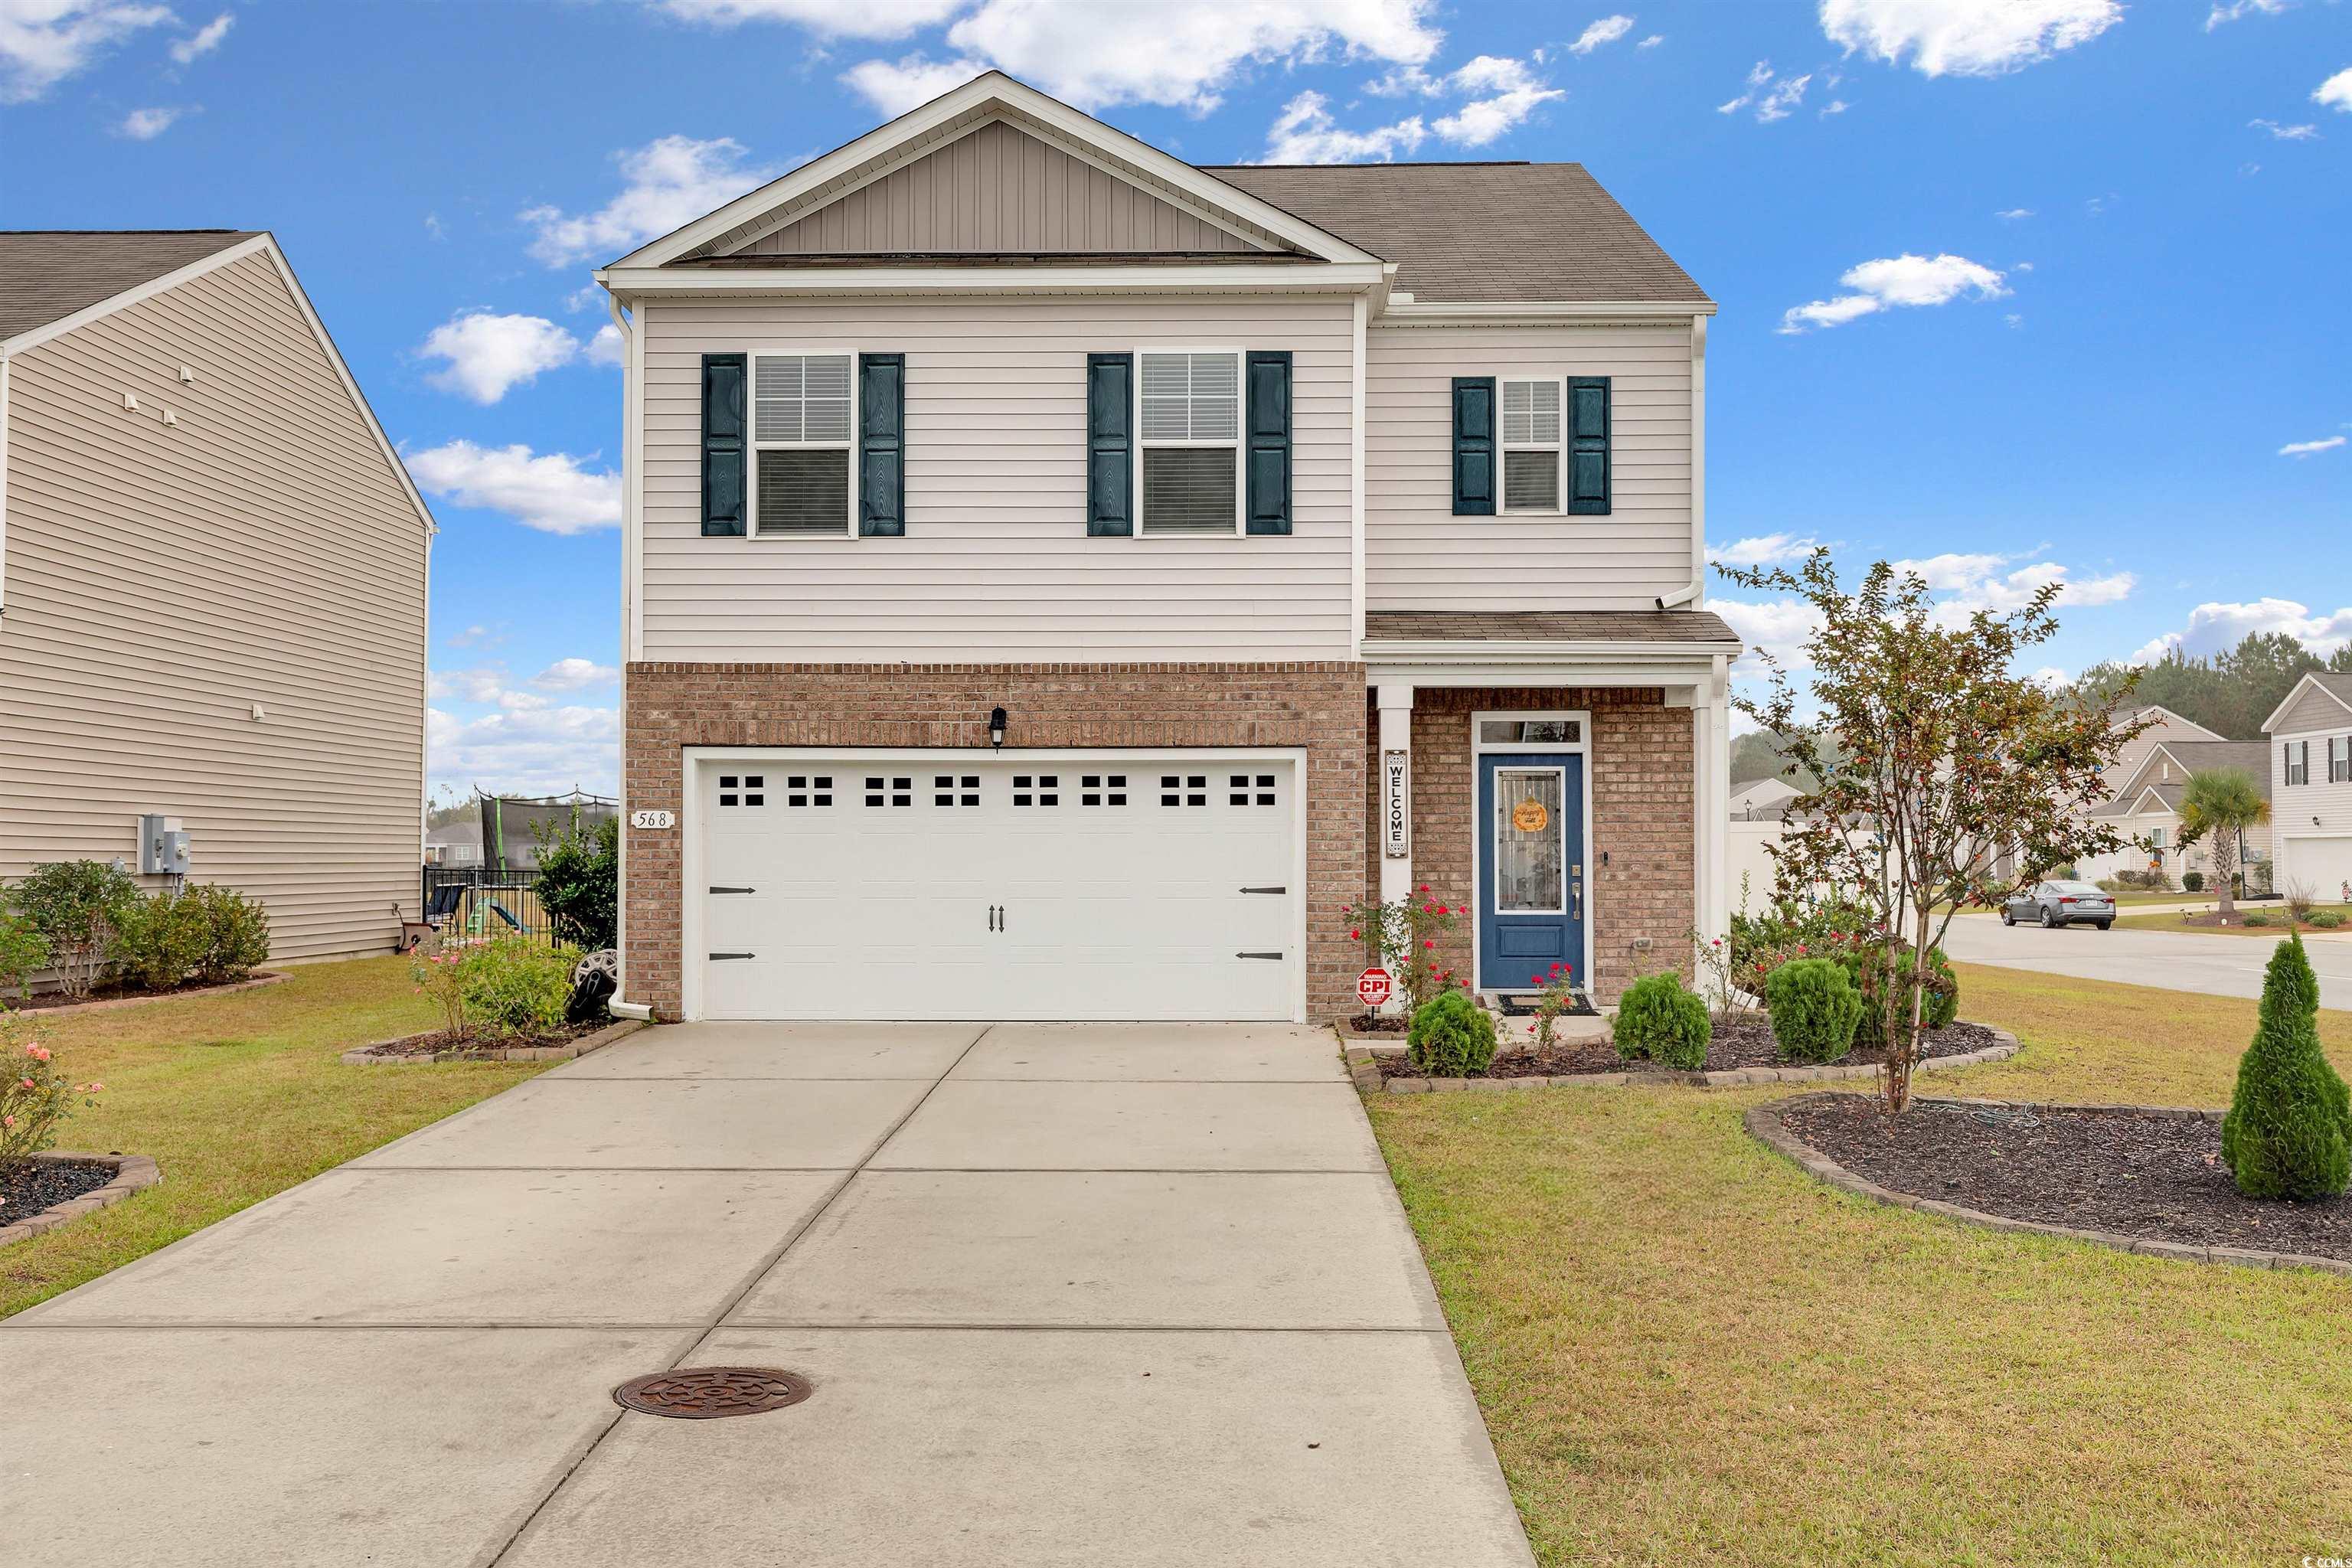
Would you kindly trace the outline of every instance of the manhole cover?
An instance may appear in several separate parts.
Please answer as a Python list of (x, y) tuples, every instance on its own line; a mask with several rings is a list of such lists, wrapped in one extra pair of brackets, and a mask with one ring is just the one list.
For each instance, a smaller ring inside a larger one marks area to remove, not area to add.
[(661, 1416), (686, 1418), (709, 1418), (756, 1414), (793, 1405), (808, 1398), (814, 1388), (805, 1377), (787, 1371), (764, 1367), (717, 1366), (682, 1369), (635, 1378), (614, 1389), (614, 1401), (627, 1408)]

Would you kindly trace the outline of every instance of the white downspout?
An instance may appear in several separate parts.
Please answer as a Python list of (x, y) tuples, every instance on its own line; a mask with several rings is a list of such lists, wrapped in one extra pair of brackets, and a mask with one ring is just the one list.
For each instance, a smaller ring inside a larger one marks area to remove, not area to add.
[(621, 616), (621, 692), (624, 750), (618, 771), (617, 795), (619, 864), (616, 878), (616, 947), (622, 958), (614, 995), (607, 1002), (608, 1014), (619, 1019), (652, 1022), (651, 1005), (623, 1000), (627, 976), (627, 861), (630, 836), (625, 751), (629, 664), (637, 653), (636, 621), (638, 552), (637, 526), (637, 401), (642, 374), (641, 344), (633, 321), (608, 289), (608, 311), (623, 341), (624, 394), (623, 467), (624, 552)]

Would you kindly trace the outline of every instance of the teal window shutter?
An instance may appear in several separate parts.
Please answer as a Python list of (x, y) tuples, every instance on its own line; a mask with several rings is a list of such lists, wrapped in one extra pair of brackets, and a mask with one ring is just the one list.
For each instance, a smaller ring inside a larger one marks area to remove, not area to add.
[(1246, 477), (1245, 531), (1252, 535), (1288, 535), (1291, 531), (1292, 489), (1292, 354), (1286, 351), (1252, 351), (1246, 357)]
[(1491, 377), (1455, 377), (1453, 381), (1453, 514), (1493, 516), (1496, 509), (1496, 380)]
[(1133, 533), (1133, 416), (1134, 359), (1129, 353), (1089, 353), (1087, 360), (1087, 531), (1090, 536), (1125, 536)]
[(1569, 379), (1568, 458), (1569, 484), (1566, 510), (1572, 515), (1608, 515), (1612, 510), (1611, 382), (1609, 377), (1572, 377)]
[(702, 506), (700, 532), (710, 537), (742, 537), (746, 531), (745, 354), (705, 354), (702, 359), (701, 479)]
[(859, 505), (861, 535), (868, 537), (903, 537), (905, 531), (904, 499), (905, 368), (903, 353), (861, 354), (859, 360)]

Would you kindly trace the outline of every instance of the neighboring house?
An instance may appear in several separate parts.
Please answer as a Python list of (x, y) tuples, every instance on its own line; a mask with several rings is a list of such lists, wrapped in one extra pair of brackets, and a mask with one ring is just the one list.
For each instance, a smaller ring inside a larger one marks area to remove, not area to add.
[(140, 818), (160, 815), (186, 835), (188, 877), (234, 887), (266, 904), (279, 959), (387, 951), (418, 896), (429, 516), (272, 238), (266, 232), (0, 232), (0, 878), (16, 879), (38, 862), (84, 857), (153, 866)]
[[(2124, 729), (2146, 716), (2149, 726), (2123, 744), (2115, 761), (2103, 773), (2109, 788), (2108, 797), (2084, 814), (2095, 821), (2110, 823), (2127, 837), (2138, 830), (2122, 826), (2126, 807), (2120, 797), (2158, 747), (2166, 742), (2223, 742), (2227, 738), (2155, 704), (2116, 710), (2110, 721), (2112, 729)], [(2113, 878), (2120, 869), (2149, 869), (2152, 857), (2134, 847), (2081, 859), (2075, 867), (2078, 877), (2094, 881)]]
[(1790, 804), (1807, 794), (1784, 777), (1773, 776), (1751, 782), (1733, 792), (1727, 803), (1733, 821), (1779, 821), (1784, 816)]
[(2328, 671), (2307, 673), (2263, 723), (2268, 743), (2274, 853), (2274, 886), (2279, 890), (2305, 889), (2328, 901), (2352, 896), (2352, 674)]
[(600, 270), (625, 336), (625, 1000), (675, 1016), (1325, 1019), (1358, 1006), (1349, 907), (1372, 892), (1475, 910), (1428, 959), (1491, 990), (1568, 962), (1603, 1002), (1727, 923), (1727, 669), (1740, 645), (1702, 600), (1706, 295), (1576, 164), (1196, 168), (992, 71)]
[[(2158, 871), (2177, 887), (2187, 871), (2212, 874), (2210, 842), (2202, 839), (2184, 850), (2179, 844), (2181, 800), (2190, 774), (2214, 768), (2233, 768), (2248, 773), (2269, 798), (2272, 789), (2265, 743), (2166, 738), (2143, 750), (2140, 760), (2109, 800), (2092, 811), (2093, 819), (2112, 826), (2124, 837), (2146, 841), (2147, 849), (2132, 848), (2084, 861), (2076, 871), (2092, 879), (2113, 878), (2119, 869)], [(2249, 870), (2251, 885), (2261, 887), (2264, 876), (2254, 868), (2272, 856), (2272, 827), (2264, 826), (2246, 829), (2236, 864)]]
[(429, 828), (425, 837), (425, 860), (426, 864), (453, 868), (479, 868), (484, 862), (482, 823), (478, 817), (468, 821), (457, 821)]

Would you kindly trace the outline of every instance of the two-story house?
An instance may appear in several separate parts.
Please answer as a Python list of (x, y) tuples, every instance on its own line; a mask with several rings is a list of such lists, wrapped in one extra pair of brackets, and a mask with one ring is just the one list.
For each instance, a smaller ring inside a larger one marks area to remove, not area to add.
[(0, 879), (14, 880), (45, 861), (119, 860), (155, 889), (184, 878), (230, 886), (266, 905), (278, 960), (389, 952), (417, 900), (425, 769), (427, 594), (433, 521), (274, 238), (266, 231), (0, 231)]
[(1466, 912), (1455, 932), (1415, 956), (1486, 991), (1517, 991), (1562, 963), (1606, 1005), (1637, 974), (1687, 963), (1691, 933), (1724, 928), (1730, 629), (1703, 607), (1706, 295), (1577, 164), (1195, 167), (991, 72), (600, 270), (626, 342), (624, 1000), (667, 1017), (1322, 1019), (1353, 1008), (1362, 953), (1349, 910), (1367, 897), (1433, 900)]
[(2319, 670), (2305, 674), (2263, 725), (2269, 742), (2275, 887), (2279, 891), (2304, 890), (2325, 901), (2352, 901), (2352, 674)]

